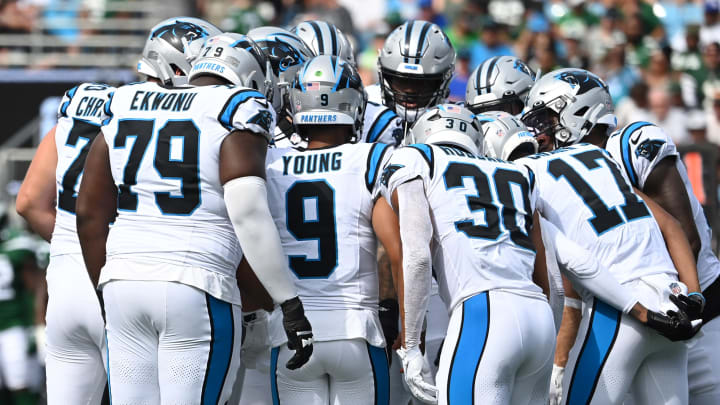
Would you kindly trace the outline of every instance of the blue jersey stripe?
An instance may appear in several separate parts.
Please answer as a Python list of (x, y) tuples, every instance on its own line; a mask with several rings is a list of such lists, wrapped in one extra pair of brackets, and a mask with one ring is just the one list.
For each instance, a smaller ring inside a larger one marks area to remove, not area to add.
[(225, 382), (229, 369), (233, 353), (234, 335), (234, 322), (231, 304), (217, 299), (206, 293), (207, 307), (211, 325), (211, 344), (205, 378), (202, 393), (202, 405), (218, 405)]
[(574, 369), (568, 393), (567, 405), (585, 405), (590, 402), (598, 382), (603, 367), (616, 340), (620, 325), (621, 313), (609, 305), (599, 300), (595, 299), (592, 316), (587, 334)]
[(633, 165), (632, 164), (629, 141), (632, 133), (641, 128), (652, 124), (648, 122), (639, 121), (630, 125), (624, 129), (621, 135), (621, 152), (623, 164), (633, 186), (638, 187), (639, 182)]
[(246, 101), (247, 99), (255, 97), (256, 98), (265, 99), (261, 93), (253, 90), (241, 90), (233, 95), (224, 106), (217, 120), (223, 125), (229, 129), (232, 129), (232, 119), (240, 104)]
[(409, 147), (418, 150), (426, 161), (429, 166), (430, 177), (432, 178), (434, 174), (434, 156), (432, 148), (426, 144), (413, 144), (408, 146)]
[(385, 130), (392, 121), (393, 119), (397, 118), (397, 114), (390, 109), (385, 109), (375, 121), (368, 132), (368, 137), (367, 142), (369, 143), (376, 142), (379, 137)]
[(271, 390), (273, 405), (279, 405), (279, 395), (277, 385), (277, 367), (279, 351), (279, 347), (276, 347), (271, 350), (271, 363), (270, 376)]
[(108, 99), (105, 103), (103, 109), (106, 116), (107, 117), (103, 120), (102, 125), (106, 125), (109, 123), (113, 116), (110, 105), (113, 99), (114, 95), (114, 91), (108, 94)]
[(373, 373), (375, 392), (375, 405), (389, 405), (389, 378), (389, 367), (386, 352), (384, 348), (372, 346), (366, 343)]
[(473, 404), (475, 379), (485, 348), (489, 331), (490, 311), (489, 296), (487, 291), (470, 298), (463, 302), (462, 326), (453, 358), (448, 379), (448, 404)]
[(68, 99), (61, 107), (61, 115), (66, 116), (67, 116), (67, 110), (79, 86), (75, 86), (67, 92)]
[(374, 144), (368, 156), (368, 160), (366, 174), (366, 185), (369, 191), (372, 192), (379, 172), (381, 168), (379, 167), (382, 162), (383, 157), (385, 153), (388, 149), (390, 145), (384, 144)]
[(112, 405), (112, 391), (110, 382), (110, 369), (109, 352), (109, 348), (107, 336), (107, 331), (105, 331), (104, 335), (106, 346), (106, 354), (105, 352), (106, 358), (106, 373), (108, 392), (108, 396), (110, 405)]

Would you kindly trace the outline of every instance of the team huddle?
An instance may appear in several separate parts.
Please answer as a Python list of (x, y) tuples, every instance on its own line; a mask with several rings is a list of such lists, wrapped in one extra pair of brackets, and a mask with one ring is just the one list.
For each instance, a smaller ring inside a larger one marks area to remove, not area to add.
[(51, 245), (46, 367), (48, 404), (100, 404), (106, 380), (112, 404), (453, 404), (720, 404), (720, 263), (710, 248), (711, 232), (673, 141), (653, 123), (636, 122), (619, 129), (607, 85), (591, 71), (564, 68), (538, 76), (521, 60), (507, 56), (494, 57), (481, 64), (468, 79), (465, 104), (447, 103), (456, 52), (437, 24), (410, 20), (392, 31), (378, 55), (378, 84), (365, 88), (356, 69), (351, 42), (331, 23), (307, 20), (291, 30), (263, 26), (244, 34), (226, 33), (198, 18), (176, 17), (152, 27), (137, 69), (147, 80), (117, 87), (87, 82), (65, 92), (55, 127), (41, 143), (20, 192), (33, 201), (47, 201), (52, 214), (42, 215), (18, 202), (18, 211)]

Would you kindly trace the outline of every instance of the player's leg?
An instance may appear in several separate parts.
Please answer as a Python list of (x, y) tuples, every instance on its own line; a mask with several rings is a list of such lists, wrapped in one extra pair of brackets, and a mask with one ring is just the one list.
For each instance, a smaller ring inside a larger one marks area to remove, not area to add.
[(653, 351), (652, 344), (645, 339), (650, 331), (638, 322), (603, 302), (593, 298), (583, 304), (583, 316), (575, 343), (571, 349), (563, 380), (563, 404), (601, 404), (606, 405), (621, 404), (640, 365), (647, 355)]
[(2, 381), (6, 389), (10, 392), (10, 396), (15, 404), (20, 405), (34, 405), (36, 400), (36, 395), (30, 391), (31, 385), (32, 359), (29, 354), (29, 334), (26, 328), (22, 326), (14, 326), (0, 332), (0, 370), (2, 373)]
[(449, 318), (446, 306), (437, 292), (437, 284), (433, 281), (432, 291), (428, 305), (427, 320), (427, 325), (425, 339), (425, 356), (427, 361), (430, 366), (432, 377), (438, 372), (438, 366), (439, 354), (442, 344), (444, 338), (447, 333)]
[(100, 404), (106, 380), (104, 361), (105, 357), (105, 344), (104, 325), (96, 295), (88, 277), (81, 256), (63, 255), (51, 258), (47, 271), (48, 299), (46, 318), (46, 356), (47, 400), (49, 405), (60, 404)]
[(160, 326), (158, 357), (158, 374), (162, 404), (223, 404), (228, 400), (239, 368), (240, 358), (240, 346), (242, 334), (241, 312), (239, 306), (220, 300), (196, 288), (178, 283), (165, 283), (166, 296), (162, 310), (165, 314), (164, 324)]
[(699, 336), (688, 343), (688, 380), (691, 405), (711, 405), (720, 404), (720, 317), (718, 317), (703, 325), (702, 330)]
[[(244, 375), (244, 379), (242, 383), (242, 391), (240, 396), (239, 405), (266, 405), (272, 403), (272, 397), (270, 385), (270, 376), (269, 372), (270, 366), (270, 351), (268, 350), (262, 357), (258, 359), (258, 363), (262, 363), (262, 366), (254, 369), (245, 369)], [(236, 404), (231, 401), (230, 404)]]
[[(515, 321), (522, 334), (522, 349), (517, 352), (517, 356), (523, 356), (524, 360), (517, 369), (514, 380), (512, 396), (509, 403), (515, 405), (545, 405), (548, 401), (548, 389), (552, 372), (556, 334), (552, 309), (549, 305), (545, 305), (536, 299), (528, 298), (505, 292), (494, 292), (495, 298), (491, 303), (496, 304), (501, 304), (515, 315)], [(488, 343), (489, 347), (503, 347), (501, 342), (491, 341), (496, 336), (491, 336)], [(498, 328), (505, 327), (509, 329), (511, 325), (498, 325)], [(491, 323), (491, 329), (496, 327)]]
[[(250, 405), (266, 405), (272, 403), (269, 372), (270, 368), (270, 341), (268, 333), (269, 322), (267, 313), (260, 311), (260, 312), (244, 315), (243, 343), (241, 360), (242, 380), (236, 381), (229, 404)], [(237, 374), (239, 379), (241, 374)]]
[(685, 345), (679, 342), (674, 343), (668, 341), (663, 337), (657, 335), (648, 337), (647, 341), (656, 340), (653, 344), (658, 350), (648, 356), (638, 370), (632, 385), (633, 400), (636, 405), (651, 405), (655, 404), (674, 405), (683, 405), (688, 404), (688, 388), (686, 376), (687, 372), (687, 349)]
[(353, 339), (325, 342), (325, 349), (329, 355), (326, 362), (330, 385), (330, 405), (389, 405), (389, 372), (385, 349), (369, 345), (364, 339)]
[(325, 369), (325, 347), (327, 342), (315, 342), (313, 353), (308, 362), (298, 369), (294, 370), (287, 369), (285, 365), (294, 353), (288, 349), (286, 344), (271, 349), (270, 378), (272, 405), (327, 405), (329, 401), (329, 378)]
[(154, 325), (163, 319), (165, 301), (164, 282), (127, 281), (119, 280), (109, 282), (103, 286), (103, 295), (105, 306), (109, 384), (108, 389), (112, 403), (121, 404), (147, 403), (160, 404), (160, 395), (158, 379), (158, 331)]

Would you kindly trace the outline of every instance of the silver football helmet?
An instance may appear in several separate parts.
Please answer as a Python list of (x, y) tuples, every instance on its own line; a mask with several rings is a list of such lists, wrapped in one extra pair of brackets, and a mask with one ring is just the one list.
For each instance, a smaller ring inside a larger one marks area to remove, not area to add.
[(384, 103), (398, 114), (404, 120), (411, 123), (426, 109), (445, 101), (449, 93), (449, 84), (453, 75), (455, 63), (455, 50), (440, 27), (426, 21), (408, 21), (391, 32), (387, 38), (378, 58), (380, 84)]
[(256, 28), (249, 31), (247, 36), (251, 38), (269, 58), (275, 83), (272, 99), (273, 107), (279, 115), (278, 122), (282, 119), (283, 115), (289, 113), (289, 107), (286, 103), (288, 86), (293, 82), (295, 75), (302, 65), (313, 56), (312, 52), (298, 36), (287, 30), (277, 27), (266, 26)]
[(334, 25), (324, 21), (314, 20), (312, 21), (305, 21), (297, 25), (292, 31), (312, 50), (315, 55), (333, 55), (347, 61), (357, 67), (352, 44), (341, 30)]
[(533, 135), (523, 123), (516, 117), (506, 112), (500, 111), (490, 111), (477, 116), (478, 121), (480, 122), (483, 134), (485, 155), (489, 157), (505, 160), (514, 160), (524, 156), (534, 154), (538, 152), (538, 144)]
[(247, 36), (234, 33), (225, 33), (211, 37), (205, 41), (199, 55), (192, 62), (192, 68), (189, 76), (190, 80), (201, 75), (213, 75), (221, 77), (235, 85), (239, 85), (257, 90), (269, 99), (273, 90), (272, 74), (269, 60), (255, 42)]
[(407, 144), (419, 143), (434, 144), (447, 144), (457, 146), (476, 155), (484, 154), (481, 127), (475, 115), (469, 110), (462, 106), (453, 104), (440, 104), (425, 111), (414, 123), (406, 139)]
[(580, 142), (596, 125), (606, 125), (608, 133), (616, 127), (617, 122), (612, 101), (607, 86), (603, 80), (591, 72), (581, 69), (569, 68), (556, 70), (548, 73), (540, 78), (531, 89), (526, 102), (526, 110), (522, 117), (522, 121), (534, 131), (536, 135), (546, 134), (554, 138), (557, 145), (567, 145)]
[(222, 31), (210, 23), (199, 18), (183, 17), (175, 17), (160, 22), (151, 29), (143, 50), (142, 56), (137, 65), (137, 72), (158, 79), (164, 84), (176, 86), (183, 85), (187, 83), (191, 65), (187, 58), (197, 55), (203, 41), (196, 41), (201, 39), (220, 34)]
[(477, 114), (487, 111), (504, 111), (517, 116), (522, 113), (527, 95), (535, 81), (536, 75), (525, 63), (516, 57), (508, 56), (496, 56), (485, 61), (473, 71), (468, 80), (466, 90), (465, 105), (472, 111)]
[(309, 60), (301, 70), (297, 72), (294, 82), (289, 92), (289, 101), (294, 125), (298, 134), (302, 134), (301, 127), (312, 125), (346, 125), (352, 128), (354, 141), (362, 131), (363, 120), (367, 99), (361, 79), (356, 69), (348, 62), (331, 55), (320, 55)]

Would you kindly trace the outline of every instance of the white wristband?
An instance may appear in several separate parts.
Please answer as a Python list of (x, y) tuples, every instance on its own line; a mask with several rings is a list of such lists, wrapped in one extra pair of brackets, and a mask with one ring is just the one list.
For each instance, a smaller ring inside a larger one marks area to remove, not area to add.
[(567, 297), (565, 297), (564, 300), (564, 306), (567, 307), (574, 308), (580, 310), (582, 309), (582, 301), (579, 299)]

